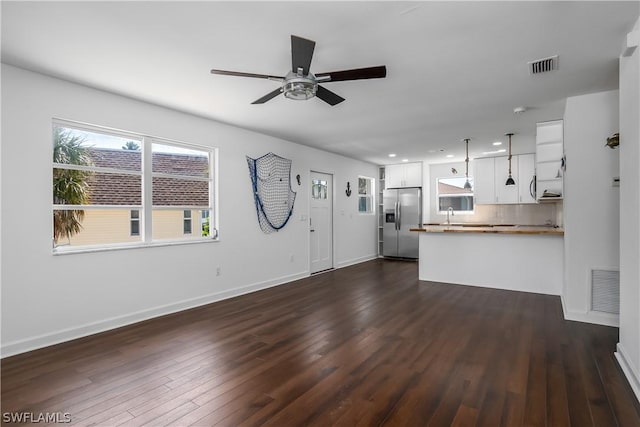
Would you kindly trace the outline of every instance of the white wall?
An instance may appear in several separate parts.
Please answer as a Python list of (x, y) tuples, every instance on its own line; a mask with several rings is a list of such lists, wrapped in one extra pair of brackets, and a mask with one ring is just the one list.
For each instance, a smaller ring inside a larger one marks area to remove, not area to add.
[[(620, 194), (620, 272), (621, 276), (620, 339), (616, 355), (636, 395), (640, 401), (640, 242), (640, 174), (639, 170), (640, 154), (640, 47), (636, 47), (631, 56), (620, 57), (620, 148), (620, 175), (621, 179)], [(640, 31), (640, 18), (635, 24), (635, 32)]]
[(619, 188), (611, 186), (613, 177), (619, 175), (619, 151), (605, 146), (606, 139), (619, 130), (618, 105), (618, 91), (609, 91), (567, 98), (564, 120), (564, 148), (567, 161), (567, 168), (564, 175), (565, 195), (564, 199), (565, 249), (565, 274), (562, 300), (566, 319), (614, 325), (618, 324), (618, 315), (605, 316), (590, 311), (591, 299), (591, 269), (617, 270), (619, 266)]
[[(308, 215), (309, 170), (334, 173), (335, 209), (334, 227), (336, 268), (376, 257), (376, 216), (357, 214), (357, 197), (347, 198), (344, 192), (347, 180), (356, 187), (358, 175), (377, 177), (377, 166), (186, 114), (3, 65), (2, 76), (2, 228), (2, 352), (5, 356), (159, 315), (303, 277), (309, 274), (309, 235), (307, 221), (301, 221), (301, 215)], [(220, 242), (53, 256), (51, 249), (52, 222), (51, 217), (51, 130), (53, 117), (73, 120), (199, 144), (219, 147)], [(245, 156), (258, 157), (270, 151), (292, 160), (292, 187), (297, 193), (293, 217), (282, 231), (267, 235), (261, 232), (258, 225)], [(302, 176), (302, 187), (295, 183), (295, 174)], [(219, 265), (222, 275), (212, 274)]]

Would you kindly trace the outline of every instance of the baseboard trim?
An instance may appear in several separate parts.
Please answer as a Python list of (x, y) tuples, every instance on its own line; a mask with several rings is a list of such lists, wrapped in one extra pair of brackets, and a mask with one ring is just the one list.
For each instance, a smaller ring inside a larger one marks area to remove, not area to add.
[(0, 358), (7, 357), (31, 351), (114, 329), (158, 317), (194, 308), (230, 298), (277, 286), (310, 276), (309, 271), (304, 271), (241, 287), (231, 289), (148, 309), (83, 325), (8, 343), (0, 346)]
[(354, 265), (373, 260), (378, 258), (377, 254), (371, 254), (373, 255), (369, 255), (348, 260), (337, 263), (337, 267), (335, 268), (342, 268)]
[(637, 370), (634, 365), (627, 357), (623, 347), (619, 342), (616, 346), (617, 350), (614, 354), (627, 380), (635, 394), (637, 400), (640, 402), (640, 377)]
[(562, 309), (565, 320), (575, 321), (613, 327), (619, 327), (619, 315), (589, 311), (585, 312), (569, 311), (566, 306), (564, 298), (561, 296)]

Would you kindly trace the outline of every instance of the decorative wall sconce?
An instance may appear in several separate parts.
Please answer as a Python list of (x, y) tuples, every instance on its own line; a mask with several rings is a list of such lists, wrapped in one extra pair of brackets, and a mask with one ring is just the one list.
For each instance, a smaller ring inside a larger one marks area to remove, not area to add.
[(296, 176), (297, 184), (300, 185), (301, 185), (301, 178), (300, 174), (297, 174)]
[(347, 197), (350, 197), (352, 193), (352, 191), (350, 186), (350, 182), (347, 182), (345, 193)]

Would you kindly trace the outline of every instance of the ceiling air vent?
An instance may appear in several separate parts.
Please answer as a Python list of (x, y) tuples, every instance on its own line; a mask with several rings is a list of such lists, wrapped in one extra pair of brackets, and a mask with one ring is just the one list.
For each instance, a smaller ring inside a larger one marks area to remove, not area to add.
[(528, 62), (529, 74), (534, 75), (551, 71), (558, 70), (558, 55), (550, 57), (541, 59)]

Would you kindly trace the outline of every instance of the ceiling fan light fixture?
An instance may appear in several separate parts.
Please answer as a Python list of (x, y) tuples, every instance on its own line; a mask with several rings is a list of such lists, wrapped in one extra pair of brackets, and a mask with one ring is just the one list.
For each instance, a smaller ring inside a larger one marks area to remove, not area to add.
[(317, 84), (315, 81), (305, 78), (294, 78), (292, 79), (287, 79), (282, 89), (285, 97), (294, 100), (307, 100), (314, 97), (317, 91)]

